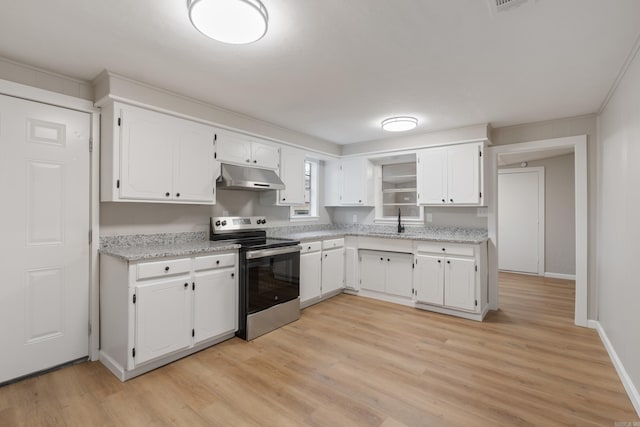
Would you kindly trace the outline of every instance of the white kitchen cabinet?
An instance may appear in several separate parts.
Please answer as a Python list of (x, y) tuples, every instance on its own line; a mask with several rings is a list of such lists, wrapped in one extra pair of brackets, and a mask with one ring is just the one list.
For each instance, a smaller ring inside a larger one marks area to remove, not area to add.
[(305, 151), (289, 147), (284, 146), (280, 148), (280, 163), (279, 175), (286, 188), (282, 190), (261, 192), (260, 199), (262, 204), (271, 205), (284, 206), (301, 205), (305, 204), (305, 164), (306, 156)]
[(161, 113), (115, 102), (104, 107), (102, 112), (101, 171), (101, 201), (123, 201), (210, 204), (215, 204), (215, 184), (217, 165), (214, 156), (215, 128)]
[(440, 305), (444, 305), (444, 269), (443, 258), (439, 256), (427, 255), (416, 255), (416, 263), (414, 271), (414, 284), (416, 301), (423, 302), (430, 304)]
[(425, 243), (417, 245), (416, 254), (416, 266), (414, 273), (415, 298), (417, 302), (435, 306), (441, 306), (448, 309), (472, 312), (485, 312), (487, 303), (486, 278), (482, 274), (485, 270), (484, 266), (486, 261), (486, 245), (473, 245)]
[(412, 294), (413, 270), (413, 256), (410, 254), (390, 252), (361, 250), (360, 253), (360, 288), (374, 291), (396, 296), (411, 298)]
[(101, 338), (100, 361), (123, 381), (151, 370), (226, 339), (233, 337), (238, 328), (238, 271), (236, 250), (192, 257), (168, 258), (130, 262), (107, 255), (100, 256), (100, 294)]
[(333, 293), (344, 288), (345, 274), (345, 251), (344, 247), (326, 250), (323, 250), (322, 255), (322, 295)]
[(175, 351), (187, 348), (191, 345), (191, 327), (192, 299), (191, 284), (188, 276), (178, 277), (178, 278), (153, 281), (135, 286), (135, 352), (134, 361), (137, 366)]
[(374, 206), (374, 169), (372, 164), (367, 158), (354, 158), (332, 161), (327, 161), (325, 167), (325, 206)]
[(419, 205), (430, 205), (449, 206), (453, 205), (474, 206), (479, 206), (484, 203), (483, 194), (484, 181), (483, 176), (484, 170), (482, 158), (484, 143), (469, 143), (443, 147), (429, 148), (421, 150), (417, 153), (417, 196)]
[(306, 307), (311, 301), (318, 300), (321, 296), (321, 289), (322, 283), (321, 279), (322, 271), (322, 261), (321, 242), (305, 242), (301, 243), (300, 266), (300, 295), (301, 307)]
[(216, 159), (221, 162), (251, 166), (272, 169), (278, 169), (279, 165), (280, 155), (279, 148), (275, 146), (262, 142), (257, 138), (235, 132), (224, 130), (218, 130), (216, 133)]
[(195, 279), (193, 285), (194, 289), (194, 329), (194, 345), (238, 329), (238, 285), (235, 276), (235, 265), (227, 268), (198, 271), (194, 273)]

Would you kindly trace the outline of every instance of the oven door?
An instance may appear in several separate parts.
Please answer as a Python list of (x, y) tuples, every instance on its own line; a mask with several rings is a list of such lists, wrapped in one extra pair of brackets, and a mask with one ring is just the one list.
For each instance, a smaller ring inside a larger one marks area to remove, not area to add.
[(269, 249), (247, 251), (245, 256), (246, 262), (246, 269), (247, 315), (252, 314), (282, 303), (299, 298), (300, 245)]

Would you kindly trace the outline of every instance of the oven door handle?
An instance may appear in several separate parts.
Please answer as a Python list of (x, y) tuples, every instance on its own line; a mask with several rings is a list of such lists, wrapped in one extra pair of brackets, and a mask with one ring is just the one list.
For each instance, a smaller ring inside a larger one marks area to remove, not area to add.
[(296, 246), (291, 246), (271, 249), (267, 249), (251, 251), (246, 251), (246, 259), (253, 259), (279, 255), (297, 252), (300, 252), (302, 246), (298, 245), (294, 245)]

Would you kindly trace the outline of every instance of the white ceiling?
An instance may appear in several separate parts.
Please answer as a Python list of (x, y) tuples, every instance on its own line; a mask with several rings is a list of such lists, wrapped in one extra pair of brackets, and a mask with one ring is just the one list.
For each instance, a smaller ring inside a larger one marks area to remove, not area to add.
[(531, 0), (503, 12), (494, 12), (487, 0), (263, 0), (271, 19), (266, 37), (251, 45), (227, 45), (207, 39), (192, 27), (187, 16), (186, 0), (0, 0), (0, 55), (77, 78), (91, 80), (104, 69), (327, 140), (342, 144), (395, 136), (380, 130), (380, 121), (387, 116), (409, 114), (421, 119), (415, 134), (488, 122), (494, 127), (597, 112), (640, 32), (640, 0)]

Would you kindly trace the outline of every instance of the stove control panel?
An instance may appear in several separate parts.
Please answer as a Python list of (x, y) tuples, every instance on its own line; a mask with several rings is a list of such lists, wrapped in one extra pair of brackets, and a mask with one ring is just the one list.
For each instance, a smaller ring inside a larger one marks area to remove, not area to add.
[(226, 231), (243, 230), (258, 229), (267, 224), (267, 219), (264, 217), (212, 217), (211, 220), (213, 231)]

